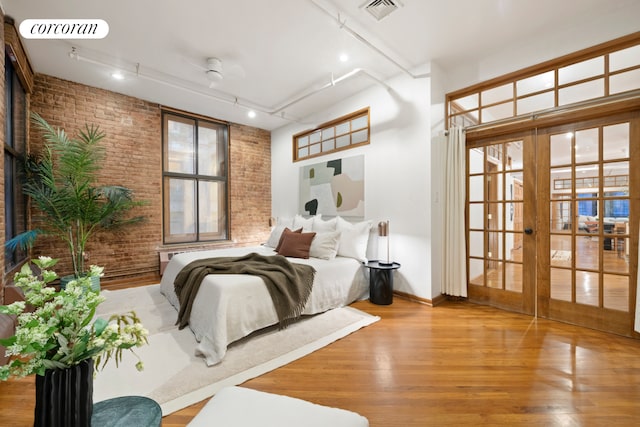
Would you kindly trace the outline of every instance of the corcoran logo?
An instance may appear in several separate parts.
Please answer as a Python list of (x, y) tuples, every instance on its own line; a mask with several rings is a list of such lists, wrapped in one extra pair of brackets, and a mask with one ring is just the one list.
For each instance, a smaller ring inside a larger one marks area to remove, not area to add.
[(107, 36), (109, 29), (109, 25), (104, 20), (98, 19), (26, 19), (20, 24), (19, 29), (20, 33), (24, 38), (31, 39), (101, 39)]

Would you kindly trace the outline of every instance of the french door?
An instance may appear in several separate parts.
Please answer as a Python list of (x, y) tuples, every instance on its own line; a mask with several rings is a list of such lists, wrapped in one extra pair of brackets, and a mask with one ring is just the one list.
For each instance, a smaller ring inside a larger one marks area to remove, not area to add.
[(572, 123), (468, 142), (468, 168), (467, 223), (469, 295), (470, 300), (506, 309), (625, 335), (632, 335), (637, 275), (637, 262), (640, 178), (640, 121), (638, 112)]
[(535, 280), (536, 276), (534, 235), (536, 203), (534, 179), (536, 144), (531, 131), (523, 133), (469, 143), (467, 153), (468, 182), (467, 187), (467, 204), (468, 228), (467, 239), (469, 294), (471, 300), (527, 314), (535, 314)]

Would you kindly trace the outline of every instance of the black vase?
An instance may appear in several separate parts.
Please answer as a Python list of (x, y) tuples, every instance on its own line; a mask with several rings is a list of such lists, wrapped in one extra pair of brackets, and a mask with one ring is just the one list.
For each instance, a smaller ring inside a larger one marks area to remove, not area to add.
[(78, 364), (64, 369), (51, 369), (46, 371), (44, 376), (36, 375), (36, 398), (34, 427), (90, 427), (93, 407), (93, 374), (94, 364), (92, 359), (86, 359)]

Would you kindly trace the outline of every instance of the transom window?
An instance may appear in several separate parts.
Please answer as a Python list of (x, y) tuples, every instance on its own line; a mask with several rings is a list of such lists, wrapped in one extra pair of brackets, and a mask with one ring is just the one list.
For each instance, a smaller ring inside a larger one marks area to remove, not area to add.
[(447, 105), (448, 125), (466, 127), (499, 121), (578, 103), (640, 90), (640, 40), (638, 36), (621, 38), (617, 44), (607, 44), (582, 51), (551, 62), (532, 67), (503, 77), (452, 93), (447, 96)]
[(164, 111), (163, 116), (163, 173), (164, 219), (163, 234), (165, 243), (187, 243), (223, 240), (228, 239), (228, 138), (229, 133), (227, 124), (181, 114)]
[(369, 108), (366, 108), (321, 125), (315, 129), (302, 132), (293, 136), (293, 160), (297, 161), (351, 148), (358, 146), (369, 144), (370, 129), (369, 114)]

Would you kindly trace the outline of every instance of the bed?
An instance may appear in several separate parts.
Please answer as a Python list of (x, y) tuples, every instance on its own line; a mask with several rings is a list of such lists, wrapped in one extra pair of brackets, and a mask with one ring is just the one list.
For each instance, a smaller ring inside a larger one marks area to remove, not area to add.
[[(278, 317), (266, 286), (260, 277), (241, 274), (220, 274), (206, 276), (192, 305), (189, 326), (198, 342), (196, 354), (203, 357), (207, 365), (212, 366), (223, 360), (229, 344), (258, 330), (278, 323)], [(347, 305), (357, 300), (367, 298), (369, 290), (368, 281), (361, 263), (365, 260), (370, 223), (353, 224), (336, 220), (333, 232), (327, 222), (315, 217), (316, 227), (305, 222), (306, 230), (316, 230), (315, 242), (326, 242), (329, 234), (335, 238), (334, 252), (309, 252), (323, 257), (310, 256), (306, 258), (288, 257), (289, 261), (313, 266), (316, 271), (313, 288), (302, 314), (311, 315)], [(173, 256), (165, 270), (161, 282), (161, 292), (178, 311), (180, 306), (174, 287), (174, 279), (184, 266), (197, 259), (216, 257), (232, 257), (245, 255), (253, 252), (262, 255), (277, 255), (276, 251), (268, 241), (266, 245), (180, 253)], [(290, 227), (277, 224), (269, 241), (274, 241), (282, 232), (279, 228), (285, 229)], [(358, 238), (357, 252), (352, 241)], [(292, 228), (301, 224), (292, 223)], [(355, 227), (359, 227), (357, 234)]]

